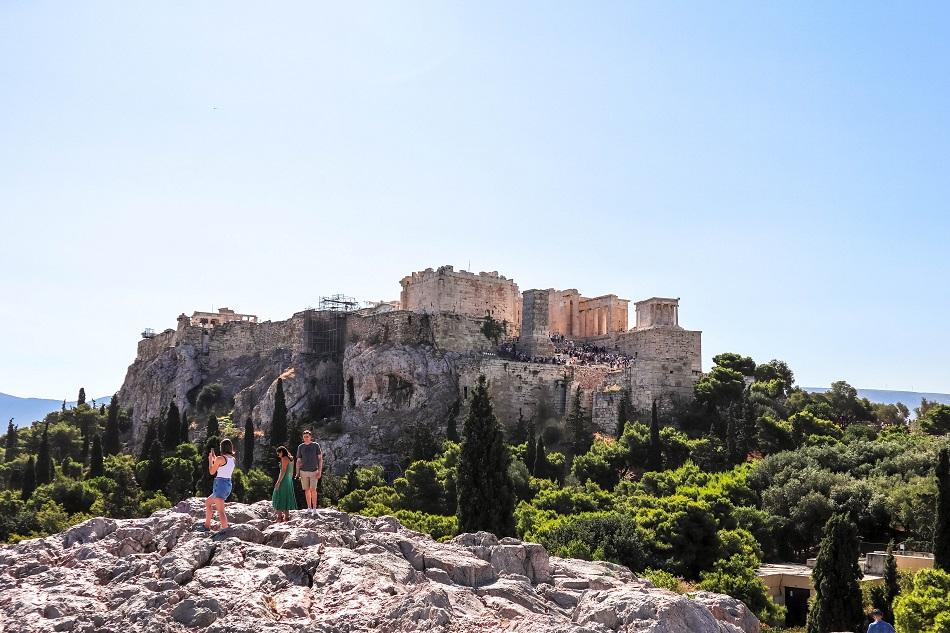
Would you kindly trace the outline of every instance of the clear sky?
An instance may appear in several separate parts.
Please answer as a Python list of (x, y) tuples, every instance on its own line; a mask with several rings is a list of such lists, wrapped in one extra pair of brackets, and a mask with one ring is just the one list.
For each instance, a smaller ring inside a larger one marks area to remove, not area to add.
[(633, 300), (656, 295), (681, 297), (681, 325), (703, 330), (704, 368), (722, 350), (789, 361), (801, 384), (818, 387), (843, 378), (858, 387), (950, 391), (948, 208), (950, 186), (950, 6), (946, 3), (475, 2), (285, 3), (238, 2), (9, 2), (0, 5), (0, 392), (71, 400), (81, 384), (91, 396), (110, 394), (120, 386), (143, 327), (172, 328), (179, 313), (225, 306), (279, 320), (335, 291), (366, 299), (397, 298), (399, 279), (410, 271), (447, 264), (513, 276), (521, 288), (573, 287), (590, 296), (613, 292)]

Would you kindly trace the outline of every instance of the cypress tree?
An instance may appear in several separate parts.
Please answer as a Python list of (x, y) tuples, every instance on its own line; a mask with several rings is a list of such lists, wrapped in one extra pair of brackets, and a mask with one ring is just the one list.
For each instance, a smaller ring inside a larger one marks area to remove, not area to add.
[(936, 469), (937, 491), (936, 512), (934, 532), (934, 567), (950, 573), (950, 449), (944, 447), (939, 453)]
[(249, 472), (253, 467), (254, 461), (255, 439), (254, 434), (254, 427), (251, 417), (246, 420), (244, 432), (242, 469), (245, 473)]
[(883, 580), (883, 605), (880, 607), (883, 613), (884, 620), (890, 623), (894, 622), (893, 604), (895, 599), (900, 592), (898, 580), (897, 567), (895, 558), (893, 554), (893, 541), (887, 546), (887, 557), (885, 561)]
[(527, 422), (524, 417), (522, 409), (519, 408), (518, 420), (515, 427), (511, 440), (511, 444), (521, 444), (526, 442), (528, 434), (527, 426)]
[(275, 389), (274, 406), (272, 417), (270, 443), (274, 447), (286, 444), (288, 437), (288, 429), (287, 410), (284, 391), (281, 378), (278, 378)]
[(86, 400), (86, 396), (85, 391), (83, 387), (81, 387), (78, 394), (77, 401), (77, 406), (79, 406), (85, 404)]
[(106, 408), (104, 404), (102, 404), (101, 406), (100, 404), (99, 414), (101, 415), (105, 415), (106, 411)]
[(4, 461), (7, 462), (13, 461), (18, 455), (18, 431), (14, 423), (13, 418), (10, 418), (8, 426), (8, 430), (5, 439), (5, 454)]
[(629, 390), (624, 390), (623, 395), (618, 406), (618, 418), (616, 430), (616, 437), (620, 438), (622, 435), (626, 424), (633, 421), (635, 417), (633, 406), (630, 398), (630, 394)]
[(166, 453), (173, 453), (180, 442), (181, 418), (179, 409), (173, 400), (169, 405), (166, 414), (163, 437), (162, 437), (164, 449)]
[(569, 448), (571, 452), (570, 458), (586, 453), (589, 449), (593, 442), (593, 434), (585, 416), (581, 402), (581, 392), (579, 386), (575, 392), (571, 410), (567, 420), (567, 429), (569, 437)]
[(515, 503), (513, 487), (508, 470), (510, 459), (501, 427), (493, 412), (485, 376), (481, 375), (476, 383), (468, 414), (465, 420), (458, 469), (457, 493), (460, 528), (463, 532), (489, 531), (498, 536), (509, 536), (515, 533), (513, 512)]
[(454, 414), (449, 416), (446, 429), (446, 440), (457, 443), (461, 440), (458, 431), (456, 418), (457, 416), (457, 411), (453, 411)]
[(218, 420), (214, 414), (210, 414), (207, 421), (206, 436), (206, 440), (213, 437), (217, 438), (220, 434)]
[(662, 470), (662, 450), (658, 417), (658, 410), (656, 400), (653, 400), (651, 410), (650, 440), (648, 449), (647, 466), (647, 471), (658, 471)]
[[(200, 470), (200, 475), (201, 487), (200, 494), (205, 496), (211, 494), (214, 476), (209, 473), (206, 463), (202, 463)], [(220, 438), (216, 435), (206, 438), (203, 456), (204, 455), (205, 459), (213, 448), (217, 453), (220, 449)]]
[(552, 475), (550, 462), (547, 460), (546, 451), (543, 439), (543, 434), (539, 434), (537, 438), (532, 473), (535, 477), (542, 478), (548, 478)]
[(82, 437), (81, 462), (84, 465), (88, 465), (89, 461), (90, 451), (90, 438), (88, 433), (84, 433)]
[(147, 490), (155, 491), (163, 489), (166, 477), (163, 464), (163, 450), (162, 443), (157, 439), (152, 442), (149, 450), (148, 465), (146, 469), (145, 480), (143, 487)]
[(93, 478), (101, 476), (104, 474), (102, 442), (99, 433), (93, 438), (90, 460), (89, 478)]
[(21, 497), (24, 501), (28, 500), (32, 495), (36, 487), (36, 462), (33, 456), (31, 454), (27, 462), (22, 480)]
[(107, 417), (102, 444), (104, 455), (115, 455), (119, 453), (120, 447), (120, 434), (118, 418), (119, 412), (119, 400), (117, 394), (112, 397), (107, 410)]
[(181, 422), (179, 436), (179, 444), (189, 442), (190, 428), (190, 424), (187, 418), (187, 412), (182, 410), (181, 415)]
[(147, 425), (145, 438), (144, 439), (139, 457), (139, 461), (144, 461), (149, 459), (149, 452), (153, 442), (159, 439), (155, 421), (150, 421)]
[(526, 449), (524, 455), (524, 461), (530, 474), (535, 475), (535, 471), (534, 471), (537, 452), (535, 426), (533, 417), (529, 422), (526, 434)]
[(847, 514), (835, 514), (827, 522), (812, 576), (815, 592), (814, 598), (810, 604), (806, 626), (806, 633), (827, 633), (831, 631), (844, 631), (861, 632), (864, 620), (863, 601), (859, 581), (862, 576), (858, 563), (859, 545), (857, 530)]
[(48, 422), (44, 428), (38, 452), (35, 473), (35, 477), (36, 485), (41, 485), (52, 482), (54, 469), (49, 447), (48, 430), (49, 425)]
[(358, 483), (357, 478), (357, 469), (356, 464), (351, 464), (348, 470), (345, 486), (344, 491), (345, 489), (344, 495), (354, 491), (357, 487)]

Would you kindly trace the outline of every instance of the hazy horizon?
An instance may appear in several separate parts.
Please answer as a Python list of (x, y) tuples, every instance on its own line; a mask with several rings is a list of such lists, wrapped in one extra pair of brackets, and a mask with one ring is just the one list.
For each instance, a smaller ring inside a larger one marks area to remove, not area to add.
[(142, 329), (174, 327), (177, 314), (226, 306), (278, 321), (336, 291), (365, 300), (396, 299), (402, 275), (442, 264), (511, 276), (521, 288), (575, 288), (589, 297), (613, 292), (632, 301), (655, 295), (681, 297), (680, 325), (703, 331), (704, 370), (718, 352), (787, 360), (801, 385), (823, 386), (840, 379), (867, 388), (950, 393), (947, 274), (950, 184), (944, 165), (950, 140), (950, 39), (946, 35), (950, 6), (938, 3), (892, 6), (853, 3), (774, 5), (740, 2), (712, 5), (524, 3), (315, 5), (310, 3), (35, 3), (0, 4), (0, 73), (6, 89), (0, 108), (0, 298), (0, 392), (73, 400), (80, 385), (90, 394), (111, 394), (121, 383)]

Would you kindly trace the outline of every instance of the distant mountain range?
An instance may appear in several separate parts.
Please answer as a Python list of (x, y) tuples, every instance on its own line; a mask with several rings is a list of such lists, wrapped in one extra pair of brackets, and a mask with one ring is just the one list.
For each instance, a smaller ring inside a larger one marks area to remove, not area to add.
[[(910, 408), (912, 416), (914, 407), (919, 406), (922, 398), (944, 404), (950, 404), (950, 394), (891, 390), (865, 389), (857, 388), (858, 397), (866, 398), (872, 402), (888, 404), (894, 404), (901, 402)], [(820, 393), (826, 392), (830, 388), (822, 387), (803, 387), (805, 391)]]
[[(14, 418), (14, 424), (18, 427), (29, 426), (34, 420), (41, 420), (49, 413), (62, 407), (62, 400), (35, 398), (22, 398), (0, 392), (0, 433), (6, 433), (7, 422), (10, 418)], [(110, 403), (111, 397), (103, 397), (95, 399), (97, 405)], [(76, 401), (66, 403), (68, 407), (75, 406)], [(87, 399), (87, 403), (91, 403), (92, 399)]]

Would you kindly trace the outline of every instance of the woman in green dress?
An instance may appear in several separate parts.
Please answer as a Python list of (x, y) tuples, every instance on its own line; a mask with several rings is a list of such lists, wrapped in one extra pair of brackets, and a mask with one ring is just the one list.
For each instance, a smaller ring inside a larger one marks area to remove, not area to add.
[(280, 464), (280, 473), (274, 487), (272, 498), (272, 504), (276, 512), (278, 522), (290, 520), (290, 510), (297, 510), (292, 474), (292, 466), (293, 460), (289, 452), (284, 446), (279, 446), (276, 451)]

